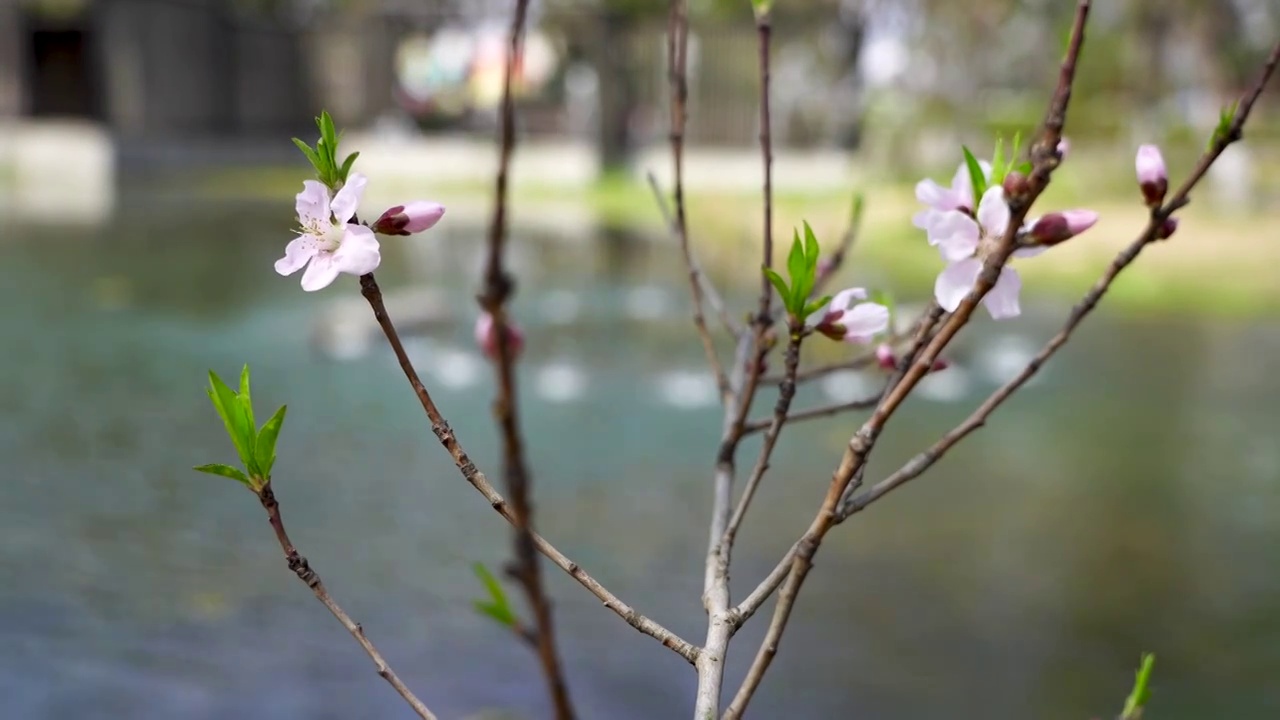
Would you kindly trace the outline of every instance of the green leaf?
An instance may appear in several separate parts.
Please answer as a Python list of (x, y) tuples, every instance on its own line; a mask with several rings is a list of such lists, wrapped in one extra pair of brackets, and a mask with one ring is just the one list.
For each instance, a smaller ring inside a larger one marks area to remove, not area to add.
[(1021, 151), (1021, 144), (1022, 142), (1021, 129), (1015, 131), (1009, 157), (1009, 166), (1011, 170), (1013, 168)]
[(252, 465), (255, 430), (248, 422), (236, 394), (214, 372), (209, 371), (210, 387), (207, 391), (216, 409), (223, 421), (227, 432), (234, 445), (241, 460), (247, 469), (252, 470)]
[(800, 278), (792, 277), (793, 290), (797, 307), (801, 306), (811, 293), (816, 282), (817, 266), (820, 256), (820, 249), (818, 241), (810, 225), (805, 220), (803, 224), (804, 230), (804, 243), (805, 265)]
[[(322, 138), (331, 152), (335, 152), (337, 148), (337, 133), (332, 118), (328, 112), (322, 110), (318, 123)], [(331, 159), (336, 156), (331, 155)]]
[(787, 261), (787, 268), (791, 284), (793, 288), (797, 285), (797, 281), (803, 276), (807, 262), (807, 258), (805, 252), (798, 230), (795, 230), (793, 237), (793, 243), (790, 250)]
[(1149, 687), (1150, 678), (1153, 670), (1155, 655), (1151, 653), (1144, 653), (1141, 659), (1141, 664), (1135, 675), (1135, 681), (1131, 692), (1126, 701), (1121, 720), (1136, 720), (1141, 717), (1143, 709), (1149, 700), (1151, 695)]
[(347, 156), (342, 165), (339, 172), (339, 180), (345, 183), (347, 179), (350, 169), (360, 153), (357, 151)]
[(473, 602), (475, 608), (483, 614), (487, 615), (504, 626), (514, 627), (517, 621), (504, 590), (499, 582), (483, 564), (476, 562), (473, 567), (476, 574), (484, 585), (489, 596), (489, 600), (477, 600)]
[(252, 487), (250, 480), (241, 470), (224, 464), (207, 464), (192, 468), (199, 472), (231, 478), (247, 486)]
[(322, 174), (324, 165), (318, 153), (313, 148), (303, 141), (297, 138), (292, 138), (293, 143), (302, 151), (315, 169), (318, 174)]
[(828, 295), (812, 301), (805, 305), (802, 314), (802, 318), (806, 318), (819, 311), (829, 304), (832, 299), (832, 296)]
[(976, 158), (967, 147), (962, 147), (965, 161), (970, 177), (974, 192), (974, 201), (977, 202), (985, 192), (987, 188), (985, 176), (980, 164)]
[(257, 437), (255, 448), (255, 458), (261, 478), (265, 480), (270, 479), (271, 471), (276, 458), (275, 447), (286, 414), (287, 406), (281, 406), (262, 427)]
[(1023, 161), (1016, 166), (1017, 171), (1024, 175), (1028, 175), (1033, 171), (1033, 166), (1031, 162), (1027, 161)]
[(1236, 115), (1238, 111), (1239, 100), (1224, 108), (1220, 113), (1219, 121), (1212, 134), (1209, 140), (1208, 147), (1211, 148), (1220, 143), (1224, 143), (1227, 139)]
[[(790, 303), (791, 294), (786, 282), (777, 272), (766, 267), (762, 269), (777, 291), (785, 304)], [(790, 306), (786, 309), (790, 310)]]
[[(1002, 183), (1005, 175), (1004, 161), (1004, 149), (1003, 138), (997, 138), (994, 149), (992, 160), (992, 174), (990, 180), (991, 184), (994, 185)], [(974, 197), (979, 197), (976, 193)]]
[(254, 418), (251, 400), (250, 387), (250, 372), (249, 367), (246, 363), (242, 368), (238, 398), (243, 405), (249, 427), (254, 428), (256, 437), (256, 424)]

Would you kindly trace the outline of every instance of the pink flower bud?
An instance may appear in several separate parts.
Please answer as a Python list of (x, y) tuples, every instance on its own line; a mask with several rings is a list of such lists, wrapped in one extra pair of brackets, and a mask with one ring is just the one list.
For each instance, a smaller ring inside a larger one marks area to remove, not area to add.
[(824, 257), (819, 259), (816, 269), (816, 273), (817, 277), (822, 277), (829, 273), (833, 269), (834, 261), (829, 257)]
[[(491, 359), (498, 359), (498, 337), (495, 329), (492, 314), (483, 311), (476, 321), (475, 330), (475, 339), (483, 354)], [(512, 323), (508, 322), (506, 327), (508, 347), (513, 358), (520, 354), (524, 345), (524, 336), (522, 331)]]
[(1167, 239), (1175, 233), (1178, 226), (1178, 218), (1170, 217), (1165, 220), (1157, 231), (1156, 238), (1162, 240)]
[(444, 216), (445, 208), (436, 202), (416, 201), (407, 204), (394, 206), (385, 211), (372, 226), (374, 232), (386, 235), (408, 235), (424, 231), (434, 226)]
[(1045, 215), (1034, 222), (1029, 231), (1029, 235), (1037, 245), (1050, 246), (1060, 243), (1091, 228), (1098, 221), (1098, 214), (1088, 210), (1069, 210)]
[(875, 355), (878, 365), (883, 369), (888, 370), (892, 370), (896, 368), (897, 362), (896, 354), (892, 346), (886, 343), (879, 344), (875, 351)]
[(1168, 188), (1167, 171), (1161, 152), (1157, 146), (1148, 144), (1139, 147), (1135, 161), (1137, 177), (1144, 199), (1149, 207), (1157, 207), (1162, 203)]
[(950, 367), (950, 361), (945, 358), (940, 356), (941, 357), (936, 358), (929, 371), (931, 373), (936, 372), (940, 372)]
[(1070, 149), (1070, 141), (1064, 137), (1060, 139), (1056, 149), (1060, 160), (1065, 159)]

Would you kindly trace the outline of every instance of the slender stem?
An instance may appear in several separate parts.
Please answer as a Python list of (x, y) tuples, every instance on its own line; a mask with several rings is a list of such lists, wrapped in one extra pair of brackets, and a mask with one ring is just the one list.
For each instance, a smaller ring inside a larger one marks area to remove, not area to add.
[[(782, 421), (786, 424), (832, 416), (846, 412), (870, 409), (876, 407), (883, 396), (883, 392), (871, 396), (847, 402), (827, 405), (789, 413)], [(771, 430), (776, 418), (768, 418), (748, 422), (744, 427), (744, 434), (750, 434), (764, 430)]]
[(839, 270), (848, 256), (860, 235), (864, 208), (864, 200), (861, 193), (855, 193), (851, 202), (850, 220), (835, 252), (828, 256), (827, 261), (820, 265), (812, 294), (819, 297), (829, 281)]
[[(517, 520), (509, 504), (471, 460), (420, 379), (387, 312), (381, 291), (373, 274), (367, 274), (360, 277), (362, 292), (413, 390), (431, 423), (432, 431), (450, 456), (463, 478), (485, 498), (494, 510), (515, 527)], [(699, 649), (652, 620), (637, 612), (613, 594), (535, 531), (528, 532), (535, 548), (589, 591), (607, 607), (638, 631), (655, 639), (690, 662), (694, 662), (699, 653)]]
[(684, 141), (687, 116), (687, 39), (688, 31), (687, 0), (673, 0), (670, 4), (667, 34), (667, 52), (668, 74), (671, 91), (670, 103), (671, 115), (670, 145), (673, 164), (674, 185), (673, 192), (674, 215), (667, 210), (655, 180), (651, 174), (649, 180), (668, 225), (678, 241), (685, 261), (691, 293), (693, 321), (724, 403), (728, 392), (728, 381), (704, 315), (703, 285), (707, 282), (694, 257), (687, 229), (684, 189)]
[(1172, 213), (1189, 202), (1191, 190), (1197, 185), (1212, 164), (1229, 145), (1241, 139), (1244, 124), (1257, 98), (1265, 87), (1280, 60), (1280, 43), (1277, 43), (1254, 86), (1243, 96), (1236, 116), (1225, 134), (1217, 138), (1202, 156), (1189, 176), (1164, 207), (1153, 212), (1148, 224), (1135, 240), (1115, 257), (1102, 276), (1073, 309), (1061, 330), (1049, 340), (1020, 373), (990, 395), (971, 415), (941, 438), (931, 447), (915, 456), (895, 472), (871, 487), (867, 492), (852, 499), (840, 512), (841, 520), (864, 509), (897, 488), (926, 471), (953, 447), (974, 431), (984, 426), (991, 414), (1030, 379), (1069, 339), (1074, 330), (1096, 306), (1121, 272), (1133, 262), (1147, 245), (1157, 240), (1160, 228)]
[[(799, 590), (812, 566), (812, 560), (826, 534), (839, 520), (839, 510), (850, 484), (859, 477), (881, 431), (900, 405), (929, 370), (938, 355), (968, 321), (977, 305), (994, 284), (1003, 266), (1012, 254), (1017, 230), (1021, 226), (1031, 205), (1047, 185), (1058, 160), (1055, 147), (1060, 139), (1090, 5), (1089, 0), (1079, 0), (1067, 54), (1063, 62), (1058, 84), (1050, 101), (1042, 133), (1033, 150), (1033, 168), (1026, 192), (1010, 201), (1012, 218), (1000, 245), (986, 260), (973, 288), (904, 371), (900, 380), (893, 384), (870, 417), (848, 443), (817, 514), (797, 544), (790, 571), (781, 587), (770, 626), (745, 678), (724, 716), (732, 720), (741, 716), (776, 654), (779, 641), (788, 621)], [(924, 345), (929, 329), (922, 325), (918, 333), (918, 342)], [(940, 313), (930, 312), (929, 317), (940, 317)]]
[[(700, 298), (717, 316), (724, 330), (736, 338), (742, 331), (741, 327), (729, 314), (723, 299), (707, 275), (690, 246), (686, 245), (685, 258)], [(656, 177), (650, 172), (646, 176), (656, 204), (665, 223), (679, 243), (681, 235), (676, 227), (674, 216), (668, 206)], [(715, 363), (719, 364), (718, 355)], [(705, 316), (702, 321), (705, 325)], [(722, 367), (720, 372), (724, 372)]]
[(769, 467), (769, 462), (784, 424), (788, 419), (788, 413), (796, 391), (795, 376), (799, 365), (801, 344), (803, 339), (802, 327), (793, 323), (785, 356), (785, 370), (778, 397), (755, 465), (725, 530), (720, 546), (724, 564), (728, 566), (737, 533), (762, 480)]
[[(757, 14), (756, 19), (760, 81), (760, 131), (759, 138), (763, 168), (763, 264), (770, 269), (773, 265), (773, 243), (772, 228), (773, 216), (772, 163), (773, 159), (770, 114), (770, 57), (771, 19), (766, 10)], [(771, 323), (770, 307), (774, 290), (767, 277), (762, 274), (759, 324)]]
[(278, 503), (268, 480), (256, 494), (267, 513), (268, 519), (286, 559), (289, 569), (305, 584), (310, 588), (315, 596), (359, 643), (374, 664), (378, 675), (388, 682), (413, 710), (418, 717), (424, 720), (436, 720), (436, 716), (407, 687), (364, 633), (362, 626), (350, 617), (329, 594), (320, 577), (311, 567), (307, 559), (297, 551), (289, 537), (283, 523)]
[(515, 109), (511, 86), (515, 71), (523, 56), (523, 39), (528, 0), (517, 0), (511, 23), (504, 70), (500, 117), (499, 158), (495, 182), (494, 204), (488, 239), (488, 258), (485, 273), (485, 290), (480, 302), (492, 318), (496, 350), (494, 361), (498, 392), (492, 409), (502, 438), (504, 481), (509, 494), (514, 533), (514, 562), (509, 570), (523, 590), (533, 615), (534, 626), (522, 635), (532, 640), (547, 683), (557, 720), (572, 720), (576, 718), (556, 645), (551, 602), (546, 593), (532, 534), (533, 524), (532, 482), (519, 421), (517, 379), (506, 305), (514, 291), (514, 282), (504, 266), (507, 231), (508, 175), (515, 144)]

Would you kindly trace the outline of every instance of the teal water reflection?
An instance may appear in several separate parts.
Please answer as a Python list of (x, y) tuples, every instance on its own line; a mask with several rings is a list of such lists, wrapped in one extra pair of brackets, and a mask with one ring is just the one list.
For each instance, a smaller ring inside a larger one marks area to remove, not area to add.
[[(208, 367), (230, 375), (246, 360), (254, 366), (258, 402), (290, 405), (275, 483), (292, 535), (339, 599), (442, 718), (502, 707), (547, 716), (533, 657), (471, 611), (473, 560), (498, 565), (506, 552), (506, 526), (453, 471), (389, 353), (357, 322), (342, 333), (317, 330), (359, 296), (350, 277), (317, 297), (270, 270), (286, 239), (290, 207), (147, 201), (127, 195), (119, 217), (102, 229), (0, 226), (0, 458), (0, 692), (8, 718), (335, 718), (408, 716), (343, 632), (286, 570), (254, 499), (237, 487), (188, 469), (232, 454), (201, 389)], [(930, 474), (839, 530), (825, 546), (755, 709), (756, 717), (1088, 718), (1117, 710), (1141, 650), (1158, 652), (1155, 717), (1271, 717), (1280, 709), (1280, 574), (1280, 447), (1275, 442), (1280, 324), (1212, 325), (1185, 317), (1117, 317), (1104, 311), (1035, 383)], [(701, 638), (700, 564), (718, 417), (685, 316), (684, 284), (670, 248), (624, 233), (590, 244), (517, 235), (520, 315), (531, 339), (522, 377), (542, 528), (561, 548), (629, 602), (695, 642)], [(425, 316), (410, 346), (458, 434), (482, 467), (494, 466), (487, 369), (470, 345), (472, 278), (478, 277), (482, 230), (446, 221), (432, 238), (389, 241), (380, 278), (389, 291), (442, 288), (447, 301)], [(621, 623), (564, 576), (551, 574), (570, 681), (586, 718), (684, 718), (694, 679), (685, 664)], [(902, 413), (877, 451), (872, 477), (888, 472), (967, 413), (1063, 315), (1065, 304), (1032, 294), (1027, 318), (997, 326), (985, 320), (959, 351), (960, 368), (941, 375)], [(847, 417), (791, 428), (742, 537), (733, 579), (739, 595), (759, 578), (807, 523), (854, 420)], [(851, 377), (804, 390), (801, 405), (856, 392), (874, 379)], [(753, 625), (736, 638), (729, 682), (739, 679), (764, 628)]]

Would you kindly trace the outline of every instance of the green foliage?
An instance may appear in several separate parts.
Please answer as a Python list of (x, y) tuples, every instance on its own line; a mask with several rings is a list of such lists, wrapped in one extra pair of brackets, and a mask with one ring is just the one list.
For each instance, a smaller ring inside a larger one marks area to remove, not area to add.
[(816, 283), (817, 269), (820, 253), (819, 244), (809, 224), (804, 222), (804, 236), (802, 241), (799, 231), (795, 232), (791, 249), (787, 259), (787, 270), (790, 282), (771, 268), (765, 267), (763, 271), (782, 299), (785, 308), (790, 316), (802, 320), (828, 303), (831, 297), (826, 297), (812, 301), (808, 300)]
[(1141, 664), (1135, 675), (1135, 681), (1131, 692), (1127, 699), (1120, 720), (1139, 720), (1146, 705), (1150, 698), (1149, 683), (1154, 664), (1155, 657), (1154, 653), (1144, 653), (1141, 659)]
[(981, 165), (971, 151), (966, 147), (962, 147), (965, 163), (968, 171), (973, 189), (975, 203), (980, 199), (987, 189), (987, 181)]
[(206, 391), (236, 450), (244, 470), (222, 464), (208, 464), (195, 467), (197, 471), (234, 479), (255, 491), (260, 490), (269, 479), (276, 457), (276, 444), (286, 413), (286, 406), (281, 406), (260, 429), (256, 426), (250, 391), (250, 368), (245, 364), (241, 374), (238, 392), (234, 391), (213, 371), (208, 372), (210, 384)]
[(331, 188), (336, 188), (345, 183), (351, 168), (359, 152), (348, 155), (340, 164), (337, 159), (337, 151), (341, 136), (327, 111), (322, 111), (321, 115), (315, 120), (320, 136), (314, 147), (297, 138), (292, 138), (293, 143), (298, 147), (312, 164), (320, 181)]
[(1239, 106), (1238, 100), (1220, 111), (1220, 118), (1208, 142), (1208, 147), (1211, 148), (1219, 144), (1225, 144), (1231, 140), (1229, 136), (1237, 114)]
[(472, 603), (478, 612), (491, 618), (505, 627), (514, 628), (517, 624), (517, 620), (513, 610), (502, 586), (492, 573), (482, 563), (476, 562), (473, 567), (474, 571), (485, 587), (488, 596), (488, 600), (476, 600)]

